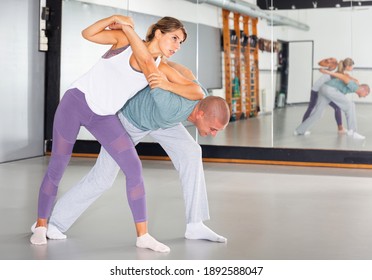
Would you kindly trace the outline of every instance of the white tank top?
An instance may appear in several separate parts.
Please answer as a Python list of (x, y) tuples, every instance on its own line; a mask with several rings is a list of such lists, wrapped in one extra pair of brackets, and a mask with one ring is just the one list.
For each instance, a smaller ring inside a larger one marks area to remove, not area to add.
[[(129, 61), (132, 54), (132, 50), (130, 46), (118, 54), (109, 58), (102, 58), (86, 73), (71, 85), (70, 88), (77, 88), (84, 93), (88, 105), (93, 112), (99, 115), (113, 115), (126, 104), (125, 103), (139, 91), (148, 85), (148, 83), (144, 74), (132, 68)], [(158, 66), (160, 62), (160, 56), (156, 60), (156, 65)]]

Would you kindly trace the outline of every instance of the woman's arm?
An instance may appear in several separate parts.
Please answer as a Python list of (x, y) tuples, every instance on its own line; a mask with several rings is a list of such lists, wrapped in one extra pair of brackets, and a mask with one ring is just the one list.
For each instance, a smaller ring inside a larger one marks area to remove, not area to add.
[[(149, 78), (150, 74), (157, 73), (155, 74), (161, 75), (161, 74), (155, 63), (154, 59), (150, 53), (146, 46), (142, 40), (137, 34), (132, 27), (124, 24), (120, 27), (122, 27), (122, 31), (126, 36), (130, 44), (136, 61), (139, 67), (146, 77), (149, 82)], [(132, 60), (131, 62), (132, 66), (136, 67), (132, 64)]]
[(202, 88), (197, 84), (191, 80), (186, 78), (182, 75), (176, 70), (170, 66), (162, 62), (159, 66), (160, 71), (164, 74), (164, 76), (160, 75), (154, 74), (150, 76), (149, 83), (152, 88), (158, 87), (172, 92), (185, 98), (192, 100), (199, 100), (203, 98), (204, 94)]
[(352, 80), (350, 76), (348, 75), (336, 72), (334, 72), (324, 69), (320, 69), (320, 73), (321, 72), (325, 74), (327, 74), (338, 79), (342, 81), (346, 84), (347, 84)]
[(172, 68), (176, 70), (183, 76), (190, 80), (197, 80), (192, 71), (183, 65), (181, 65), (181, 64), (166, 60), (163, 60), (163, 62), (167, 64), (172, 67)]
[(352, 80), (359, 85), (360, 85), (359, 80), (358, 80), (355, 78), (351, 76), (347, 73), (343, 73), (346, 75), (349, 77), (350, 77), (351, 81)]
[(117, 23), (124, 23), (130, 26), (134, 26), (133, 20), (129, 17), (118, 15), (114, 15), (100, 20), (91, 25), (82, 31), (82, 36), (89, 41), (94, 42), (100, 44), (111, 44), (114, 48), (118, 48), (129, 44), (128, 40), (121, 30), (121, 24)]
[(169, 91), (191, 100), (198, 100), (203, 98), (204, 94), (200, 86), (188, 79), (184, 77), (174, 69), (165, 63), (161, 62), (158, 69), (155, 63), (154, 59), (148, 50), (144, 43), (136, 33), (130, 26), (123, 24), (122, 29), (128, 39), (139, 67), (145, 75), (151, 88), (158, 87)]
[(169, 91), (191, 100), (198, 100), (203, 98), (204, 94), (200, 86), (188, 79), (184, 77), (174, 69), (165, 63), (161, 62), (158, 69), (155, 63), (154, 59), (143, 42), (131, 27), (124, 25), (123, 24), (122, 29), (128, 39), (139, 67), (145, 75), (151, 88), (157, 87)]

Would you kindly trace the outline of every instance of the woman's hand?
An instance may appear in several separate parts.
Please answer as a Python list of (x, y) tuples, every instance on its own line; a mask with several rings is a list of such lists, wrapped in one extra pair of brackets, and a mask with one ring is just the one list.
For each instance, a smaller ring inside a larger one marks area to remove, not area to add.
[(158, 73), (153, 73), (148, 76), (148, 81), (151, 88), (160, 88), (165, 90), (169, 90), (169, 87), (170, 83), (164, 74), (159, 71)]
[(129, 26), (133, 28), (134, 24), (133, 19), (130, 17), (118, 15), (112, 15), (112, 16), (102, 19), (89, 26), (82, 31), (82, 36), (86, 39), (93, 42), (101, 44), (110, 44), (116, 47), (118, 46), (120, 47), (128, 44), (128, 40), (126, 38), (120, 30), (124, 25)]
[(122, 29), (122, 24), (118, 23), (113, 23), (109, 25), (108, 28), (112, 30), (118, 30)]
[(113, 17), (113, 21), (115, 21), (108, 27), (111, 29), (121, 29), (123, 24), (131, 27), (134, 29), (134, 22), (132, 18), (127, 16), (118, 15), (114, 15)]
[(324, 68), (320, 68), (319, 71), (324, 74), (330, 74), (330, 71)]

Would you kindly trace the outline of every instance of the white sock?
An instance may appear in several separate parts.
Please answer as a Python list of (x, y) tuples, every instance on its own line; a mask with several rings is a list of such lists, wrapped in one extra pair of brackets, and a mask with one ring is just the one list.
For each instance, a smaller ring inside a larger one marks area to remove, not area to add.
[(364, 140), (366, 137), (352, 130), (349, 130), (347, 133), (348, 135), (353, 137), (353, 139)]
[(302, 134), (300, 134), (296, 129), (293, 134), (296, 136), (302, 135), (306, 136), (311, 134), (311, 132), (310, 131), (306, 131)]
[(356, 132), (353, 133), (353, 138), (355, 139), (364, 140), (366, 137)]
[(149, 234), (147, 233), (137, 238), (136, 246), (140, 248), (150, 249), (157, 252), (166, 253), (170, 252), (170, 248), (167, 246), (159, 242)]
[[(57, 227), (52, 224), (48, 224), (47, 232), (46, 234), (47, 238), (55, 240), (60, 240), (65, 239), (68, 237), (60, 231)], [(36, 221), (31, 227), (31, 231), (33, 232), (35, 231), (36, 223)]]
[(209, 240), (215, 242), (219, 242), (224, 243), (228, 242), (226, 238), (217, 234), (213, 231), (203, 224), (203, 222), (198, 222), (200, 223), (188, 223), (186, 229), (185, 238), (190, 239), (202, 239)]
[(47, 234), (47, 238), (55, 240), (62, 240), (67, 238), (67, 236), (60, 231), (57, 227), (51, 224), (48, 224)]
[(47, 228), (45, 227), (39, 227), (35, 228), (33, 233), (30, 239), (31, 243), (35, 245), (43, 245), (47, 244), (47, 240), (46, 235)]

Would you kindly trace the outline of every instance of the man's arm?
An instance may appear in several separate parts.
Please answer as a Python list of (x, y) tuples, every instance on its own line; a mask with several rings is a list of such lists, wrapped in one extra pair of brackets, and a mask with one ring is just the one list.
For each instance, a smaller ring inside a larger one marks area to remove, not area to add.
[(330, 70), (334, 70), (337, 66), (338, 62), (336, 58), (332, 58), (331, 56), (331, 58), (327, 58), (322, 60), (317, 64), (322, 67), (326, 67)]

